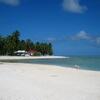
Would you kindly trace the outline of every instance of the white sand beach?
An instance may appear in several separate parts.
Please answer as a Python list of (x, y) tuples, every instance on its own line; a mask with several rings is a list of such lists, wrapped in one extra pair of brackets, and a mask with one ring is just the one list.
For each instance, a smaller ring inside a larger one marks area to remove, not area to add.
[(57, 66), (46, 65), (32, 64), (11, 63), (0, 63), (0, 100), (100, 100), (100, 72), (92, 71), (80, 70), (69, 68), (65, 68)]
[(14, 60), (21, 59), (46, 59), (59, 58), (68, 58), (70, 57), (60, 56), (0, 56), (0, 60), (11, 60), (16, 59)]

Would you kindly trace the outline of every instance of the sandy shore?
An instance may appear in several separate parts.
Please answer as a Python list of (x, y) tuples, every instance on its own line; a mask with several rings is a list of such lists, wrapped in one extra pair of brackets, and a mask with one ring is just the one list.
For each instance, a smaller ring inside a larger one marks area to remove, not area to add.
[(16, 60), (21, 59), (46, 59), (59, 58), (68, 58), (70, 57), (58, 56), (0, 56), (0, 60), (11, 60), (15, 59), (13, 60), (18, 59)]
[(45, 65), (31, 64), (9, 63), (0, 63), (0, 100), (100, 100), (100, 72), (92, 71), (79, 70), (75, 69), (68, 68), (64, 68), (57, 66)]

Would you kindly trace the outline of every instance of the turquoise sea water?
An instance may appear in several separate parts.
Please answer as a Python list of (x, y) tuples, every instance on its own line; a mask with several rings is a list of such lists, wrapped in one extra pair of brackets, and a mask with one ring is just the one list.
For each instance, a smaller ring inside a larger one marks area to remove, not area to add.
[(56, 65), (64, 67), (70, 67), (74, 68), (76, 64), (77, 65), (81, 68), (80, 69), (90, 70), (99, 71), (100, 71), (100, 56), (71, 56), (68, 58), (62, 58), (56, 59), (58, 58), (54, 59), (56, 58), (52, 59), (39, 59), (35, 60), (34, 58), (34, 60), (30, 59), (26, 60), (17, 60), (12, 62), (15, 62), (27, 63), (38, 64), (45, 64)]

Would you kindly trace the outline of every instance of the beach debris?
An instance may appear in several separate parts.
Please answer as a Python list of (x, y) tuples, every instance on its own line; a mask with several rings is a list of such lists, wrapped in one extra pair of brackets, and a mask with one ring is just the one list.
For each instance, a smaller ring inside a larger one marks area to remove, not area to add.
[(74, 66), (77, 70), (78, 68), (79, 70), (80, 66), (75, 64)]

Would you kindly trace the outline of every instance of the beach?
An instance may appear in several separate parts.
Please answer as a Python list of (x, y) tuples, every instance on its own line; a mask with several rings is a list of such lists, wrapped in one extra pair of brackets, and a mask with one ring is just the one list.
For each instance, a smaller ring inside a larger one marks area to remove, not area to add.
[(48, 59), (59, 58), (57, 59), (62, 58), (68, 58), (70, 57), (60, 56), (0, 56), (0, 60), (13, 60), (26, 59)]
[(66, 68), (58, 66), (52, 65), (34, 64), (15, 63), (9, 63), (1, 62), (0, 65), (0, 100), (100, 100), (100, 72), (98, 71), (92, 71), (82, 70), (71, 68)]

